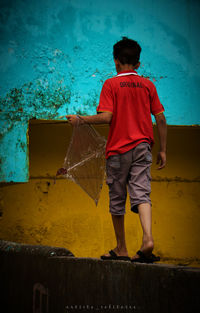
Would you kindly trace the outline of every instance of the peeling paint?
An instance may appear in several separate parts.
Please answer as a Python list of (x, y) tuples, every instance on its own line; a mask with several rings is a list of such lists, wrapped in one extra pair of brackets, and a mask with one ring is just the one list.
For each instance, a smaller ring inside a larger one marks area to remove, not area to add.
[[(6, 113), (6, 117), (12, 121), (21, 119), (22, 121), (24, 117), (31, 119), (31, 117), (42, 118), (43, 117), (51, 119), (57, 117), (57, 110), (64, 106), (67, 112), (68, 105), (70, 102), (71, 93), (70, 92), (70, 87), (64, 86), (59, 82), (55, 83), (51, 86), (48, 82), (39, 80), (37, 80), (34, 82), (25, 83), (21, 88), (15, 88), (11, 89), (9, 93), (4, 97), (0, 97), (0, 109), (2, 113)], [(23, 112), (23, 115), (19, 114)]]

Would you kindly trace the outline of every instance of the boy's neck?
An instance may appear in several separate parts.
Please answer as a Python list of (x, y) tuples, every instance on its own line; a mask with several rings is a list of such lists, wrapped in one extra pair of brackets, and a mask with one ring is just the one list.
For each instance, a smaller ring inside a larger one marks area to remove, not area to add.
[(130, 64), (121, 64), (119, 61), (116, 65), (116, 69), (117, 73), (119, 73), (123, 71), (133, 71), (137, 69), (138, 69), (139, 65), (139, 62), (138, 64), (134, 66)]

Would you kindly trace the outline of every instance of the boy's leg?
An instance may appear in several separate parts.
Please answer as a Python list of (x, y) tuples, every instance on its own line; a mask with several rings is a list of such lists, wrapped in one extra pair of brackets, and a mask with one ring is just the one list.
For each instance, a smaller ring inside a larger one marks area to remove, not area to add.
[[(124, 215), (125, 213), (125, 205), (127, 193), (126, 187), (127, 181), (127, 177), (129, 169), (131, 163), (132, 155), (130, 151), (122, 155), (115, 155), (109, 158), (106, 163), (107, 181), (109, 188), (110, 207), (110, 211), (112, 218), (113, 226), (114, 228), (117, 245), (113, 250), (117, 255), (122, 256), (128, 256), (128, 254), (125, 239)], [(104, 256), (109, 256), (109, 254), (105, 254)]]
[[(154, 247), (154, 243), (152, 233), (152, 215), (151, 204), (149, 203), (142, 203), (138, 205), (139, 216), (143, 232), (143, 234), (142, 245), (140, 249), (146, 256), (151, 255), (152, 252)], [(135, 258), (139, 257), (140, 256), (136, 254), (134, 257)]]
[[(131, 210), (136, 213), (139, 213), (140, 220), (143, 232), (143, 236), (142, 245), (140, 250), (147, 255), (152, 253), (153, 247), (152, 227), (151, 204), (150, 196), (151, 188), (151, 180), (150, 169), (152, 162), (152, 158), (151, 149), (149, 144), (144, 142), (140, 144), (133, 149), (133, 161), (132, 166), (130, 170), (130, 176), (128, 184), (128, 188), (130, 196), (131, 204)], [(139, 256), (137, 254), (134, 258)]]
[(115, 232), (116, 239), (117, 243), (117, 247), (113, 250), (119, 255), (123, 255), (128, 256), (128, 253), (125, 240), (125, 236), (124, 219), (124, 215), (112, 215), (112, 220)]
[[(116, 240), (117, 242), (117, 246), (113, 249), (112, 249), (117, 255), (122, 256), (128, 256), (128, 253), (126, 245), (125, 236), (124, 219), (124, 215), (113, 215), (112, 213), (112, 220), (115, 233)], [(105, 254), (105, 256), (109, 256), (109, 254)]]

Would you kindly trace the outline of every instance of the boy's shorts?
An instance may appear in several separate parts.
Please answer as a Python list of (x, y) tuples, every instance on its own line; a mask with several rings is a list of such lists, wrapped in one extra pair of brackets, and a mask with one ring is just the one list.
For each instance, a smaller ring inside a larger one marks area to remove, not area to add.
[(151, 178), (150, 169), (152, 162), (152, 157), (150, 144), (146, 142), (142, 142), (134, 148), (123, 154), (119, 154), (111, 156), (106, 160), (106, 171), (107, 177), (106, 182), (109, 186), (110, 208), (110, 213), (114, 215), (125, 215), (125, 206), (127, 194), (127, 186), (130, 197), (131, 209), (133, 212), (138, 213), (138, 204), (145, 203), (151, 203), (150, 197), (151, 189)]

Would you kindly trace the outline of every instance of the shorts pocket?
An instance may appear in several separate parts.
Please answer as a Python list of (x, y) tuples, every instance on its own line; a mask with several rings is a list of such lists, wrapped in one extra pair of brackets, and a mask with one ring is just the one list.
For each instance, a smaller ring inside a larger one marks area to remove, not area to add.
[(120, 169), (120, 155), (112, 155), (114, 156), (110, 156), (107, 163), (109, 167), (110, 166), (112, 168), (116, 169)]
[(106, 172), (107, 176), (109, 179), (111, 178), (115, 180), (118, 180), (121, 174), (121, 167), (120, 156), (118, 155), (113, 155), (115, 156), (111, 156), (107, 159), (106, 166)]
[(145, 155), (145, 160), (146, 162), (151, 164), (152, 162), (152, 154), (149, 150)]

